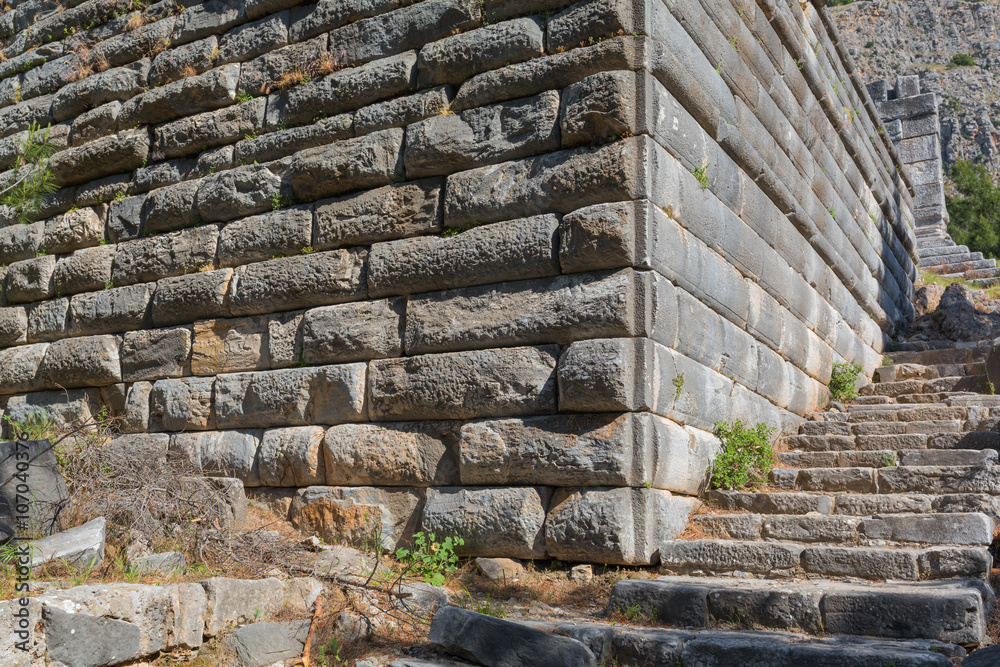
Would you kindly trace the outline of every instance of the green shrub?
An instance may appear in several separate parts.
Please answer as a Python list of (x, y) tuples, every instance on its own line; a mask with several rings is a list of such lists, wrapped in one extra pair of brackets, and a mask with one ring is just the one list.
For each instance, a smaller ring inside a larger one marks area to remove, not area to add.
[(952, 56), (949, 65), (957, 67), (964, 66), (975, 66), (976, 62), (972, 56), (968, 54), (956, 54)]
[(745, 428), (739, 419), (732, 424), (716, 422), (716, 433), (721, 440), (723, 445), (713, 464), (711, 482), (711, 488), (729, 490), (752, 489), (765, 482), (776, 461), (771, 442), (771, 438), (775, 430), (762, 422), (751, 428)]
[(947, 209), (950, 219), (948, 230), (957, 244), (968, 246), (971, 251), (982, 252), (985, 257), (1000, 257), (1000, 189), (994, 183), (991, 175), (984, 165), (959, 159), (952, 167), (949, 173), (958, 194), (946, 198)]
[(829, 386), (830, 393), (833, 400), (842, 401), (847, 401), (853, 399), (857, 394), (856, 382), (864, 367), (855, 363), (845, 362), (843, 363), (835, 363), (832, 370)]
[(455, 571), (458, 557), (454, 552), (455, 547), (464, 545), (464, 540), (460, 537), (446, 537), (443, 542), (437, 542), (435, 534), (419, 532), (414, 534), (414, 549), (401, 548), (397, 550), (396, 557), (407, 565), (410, 572), (417, 576), (422, 576), (425, 582), (439, 587), (445, 583), (446, 577)]

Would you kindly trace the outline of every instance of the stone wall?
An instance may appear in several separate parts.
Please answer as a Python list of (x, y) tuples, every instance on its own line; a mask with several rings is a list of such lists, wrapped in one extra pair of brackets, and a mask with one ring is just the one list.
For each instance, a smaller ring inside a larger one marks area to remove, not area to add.
[(52, 123), (53, 172), (63, 187), (29, 225), (9, 214), (0, 234), (4, 308), (0, 309), (0, 391), (6, 416), (18, 420), (42, 408), (63, 425), (107, 407), (121, 418), (122, 441), (137, 450), (184, 455), (208, 473), (234, 476), (301, 527), (332, 539), (380, 536), (388, 547), (419, 529), (465, 537), (464, 554), (648, 564), (662, 541), (683, 531), (718, 445), (713, 424), (738, 419), (787, 427), (823, 401), (833, 362), (855, 360), (872, 372), (888, 336), (912, 316), (912, 192), (874, 107), (821, 7), (747, 0), (420, 0), (160, 2), (136, 11), (102, 0), (58, 8), (28, 0), (0, 18), (6, 46), (0, 69), (0, 166), (8, 167), (30, 122)]

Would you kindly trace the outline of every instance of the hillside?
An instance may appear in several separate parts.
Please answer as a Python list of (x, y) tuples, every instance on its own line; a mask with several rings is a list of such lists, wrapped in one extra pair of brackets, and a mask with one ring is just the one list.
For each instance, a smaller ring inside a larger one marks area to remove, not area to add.
[[(872, 81), (885, 78), (894, 79), (897, 75), (920, 74), (922, 91), (936, 93), (940, 96), (943, 154), (946, 166), (958, 159), (983, 161), (995, 175), (1000, 175), (1000, 88), (996, 76), (1000, 71), (1000, 41), (998, 35), (1000, 8), (995, 0), (974, 1), (936, 0), (868, 0), (830, 9), (865, 81)], [(956, 67), (948, 65), (953, 56), (963, 53), (972, 55), (977, 66)]]

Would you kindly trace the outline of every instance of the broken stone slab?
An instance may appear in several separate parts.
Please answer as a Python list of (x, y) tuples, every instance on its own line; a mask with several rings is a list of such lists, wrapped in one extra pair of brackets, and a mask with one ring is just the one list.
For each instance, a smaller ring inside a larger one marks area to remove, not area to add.
[[(57, 532), (60, 515), (65, 509), (69, 501), (69, 494), (50, 442), (46, 440), (0, 442), (0, 537), (17, 535), (17, 516), (28, 515), (27, 529), (33, 533), (47, 535)], [(24, 512), (19, 510), (25, 496), (30, 496), (30, 503)], [(30, 494), (25, 493), (22, 480), (24, 475), (28, 476)]]
[(105, 552), (105, 532), (106, 522), (103, 516), (77, 527), (48, 536), (31, 542), (31, 563), (33, 568), (54, 560), (61, 560), (77, 567), (99, 567), (103, 561)]
[(552, 493), (548, 487), (469, 488), (457, 487), (428, 488), (421, 526), (422, 532), (445, 536), (459, 536), (465, 543), (454, 550), (461, 555), (492, 557), (543, 558), (546, 554), (544, 527), (545, 515)]
[(519, 562), (509, 558), (497, 558), (479, 557), (474, 560), (477, 567), (489, 580), (503, 582), (512, 581), (520, 576), (523, 572), (523, 568)]
[(227, 635), (223, 643), (236, 653), (240, 665), (244, 667), (266, 667), (285, 660), (302, 656), (311, 623), (310, 618), (295, 621), (279, 622), (258, 622), (245, 625)]
[(111, 618), (102, 618), (79, 612), (70, 613), (52, 605), (44, 605), (42, 615), (46, 641), (46, 651), (48, 659), (69, 666), (103, 667), (128, 662), (142, 655), (140, 627), (132, 623)]
[(400, 598), (399, 604), (408, 611), (423, 615), (432, 615), (439, 609), (448, 605), (448, 593), (444, 588), (423, 582), (412, 582), (399, 585), (397, 592)]
[(436, 613), (430, 626), (429, 641), (448, 652), (490, 667), (529, 667), (542, 664), (553, 667), (595, 667), (597, 663), (591, 651), (583, 644), (573, 639), (455, 607), (444, 607)]
[(317, 535), (327, 543), (366, 544), (374, 534), (381, 535), (382, 547), (388, 551), (394, 551), (420, 529), (420, 509), (424, 499), (424, 490), (410, 487), (339, 487), (315, 486), (299, 490), (293, 497), (288, 514), (290, 522), (299, 530)]
[(129, 561), (129, 565), (132, 569), (141, 574), (159, 574), (168, 575), (177, 572), (183, 571), (186, 566), (186, 560), (183, 554), (179, 552), (163, 552), (135, 558)]
[(281, 610), (284, 598), (283, 584), (280, 580), (273, 578), (257, 580), (240, 580), (221, 577), (214, 577), (201, 582), (207, 597), (204, 634), (209, 637), (213, 637), (230, 628), (264, 617), (269, 617)]

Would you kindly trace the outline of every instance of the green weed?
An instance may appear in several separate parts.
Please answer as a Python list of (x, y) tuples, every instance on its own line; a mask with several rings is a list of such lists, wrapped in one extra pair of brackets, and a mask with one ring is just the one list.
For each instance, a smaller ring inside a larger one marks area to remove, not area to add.
[(748, 488), (755, 488), (766, 481), (771, 470), (777, 461), (771, 445), (771, 439), (775, 429), (761, 422), (752, 428), (743, 427), (742, 421), (738, 420), (731, 424), (720, 422), (716, 423), (716, 433), (722, 442), (722, 448), (712, 465), (711, 487), (716, 489), (733, 490)]

